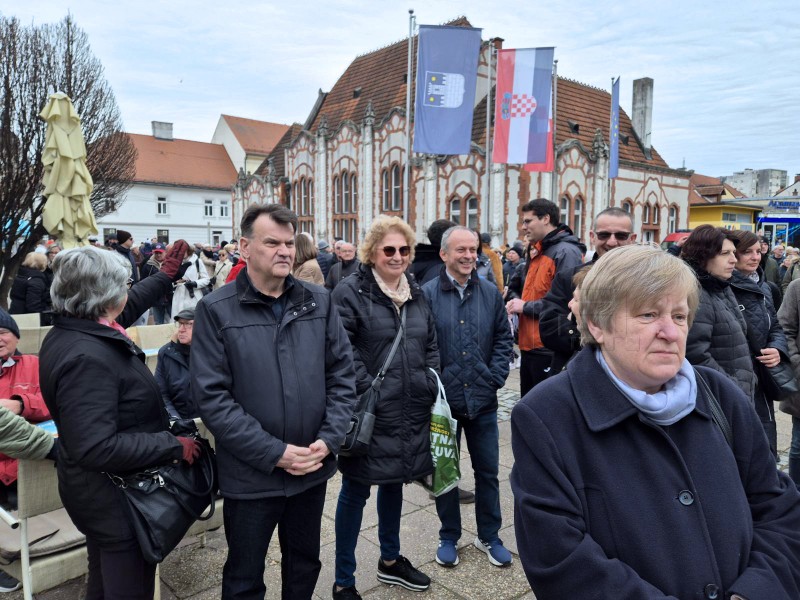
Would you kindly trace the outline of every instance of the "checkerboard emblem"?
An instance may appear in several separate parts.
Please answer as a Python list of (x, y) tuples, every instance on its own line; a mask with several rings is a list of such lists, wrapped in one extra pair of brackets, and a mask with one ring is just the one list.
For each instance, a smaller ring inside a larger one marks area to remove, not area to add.
[(501, 115), (502, 119), (509, 119), (517, 117), (526, 117), (533, 113), (537, 107), (537, 102), (534, 96), (526, 94), (516, 94), (504, 93), (501, 107)]
[(462, 105), (465, 91), (465, 79), (463, 75), (455, 73), (431, 72), (426, 70), (426, 78), (425, 95), (423, 103), (426, 106), (445, 108), (457, 108)]

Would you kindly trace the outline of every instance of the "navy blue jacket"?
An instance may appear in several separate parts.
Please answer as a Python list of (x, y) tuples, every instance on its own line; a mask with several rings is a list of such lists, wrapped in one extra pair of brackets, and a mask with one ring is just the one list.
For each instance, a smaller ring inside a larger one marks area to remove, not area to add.
[[(259, 292), (251, 283), (246, 268), (240, 271), (233, 284), (223, 286), (200, 300), (196, 307), (190, 364), (193, 397), (204, 422), (215, 437), (220, 487), (223, 497), (253, 499), (296, 495), (324, 482), (335, 473), (337, 453), (345, 436), (356, 400), (352, 350), (338, 313), (325, 288), (288, 277), (282, 299), (286, 303), (281, 318), (277, 319), (273, 307), (274, 299)], [(318, 470), (303, 476), (295, 476), (276, 466), (289, 444), (306, 447), (318, 439), (323, 440), (331, 452)]]
[(441, 267), (439, 276), (425, 284), (422, 289), (430, 305), (435, 319), (441, 366), (441, 378), (446, 390), (448, 403), (455, 417), (470, 418), (497, 409), (497, 390), (503, 386), (509, 373), (509, 363), (512, 357), (513, 341), (503, 300), (496, 285), (482, 279), (473, 271), (462, 299), (447, 274), (445, 267)]
[(649, 422), (619, 390), (598, 364), (592, 348), (585, 348), (568, 365), (566, 371), (539, 384), (514, 408), (511, 421), (514, 464), (510, 481), (515, 501), (515, 528), (520, 560), (538, 600), (559, 600), (569, 598), (679, 599), (728, 598), (734, 592), (749, 600), (787, 600), (800, 598), (800, 494), (792, 481), (777, 469), (759, 420), (746, 397), (730, 378), (711, 369), (697, 366), (716, 396), (734, 433), (732, 449), (713, 419), (705, 396), (698, 395), (696, 409), (668, 428)]

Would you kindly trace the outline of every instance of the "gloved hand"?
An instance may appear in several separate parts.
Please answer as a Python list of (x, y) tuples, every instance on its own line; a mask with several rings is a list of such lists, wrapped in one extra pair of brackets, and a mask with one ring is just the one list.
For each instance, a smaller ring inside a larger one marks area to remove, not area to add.
[[(165, 273), (174, 281), (181, 278), (190, 263), (186, 263), (184, 268), (182, 264), (190, 247), (184, 240), (180, 239), (175, 242), (167, 253), (161, 267), (161, 272)], [(183, 273), (179, 271), (183, 267)]]
[(194, 439), (185, 437), (177, 437), (176, 439), (180, 442), (183, 448), (183, 452), (182, 459), (191, 465), (200, 455), (201, 451), (201, 447), (198, 441)]
[(210, 279), (209, 286), (214, 286), (216, 282), (216, 276), (212, 276)]
[(191, 290), (195, 289), (197, 286), (197, 282), (195, 281), (190, 281), (192, 280), (184, 282), (184, 287), (185, 285), (186, 289)]

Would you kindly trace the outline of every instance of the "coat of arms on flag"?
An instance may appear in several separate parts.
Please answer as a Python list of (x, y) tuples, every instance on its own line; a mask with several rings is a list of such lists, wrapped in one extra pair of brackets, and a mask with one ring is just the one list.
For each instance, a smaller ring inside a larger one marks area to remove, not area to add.
[(463, 75), (455, 73), (431, 72), (426, 72), (426, 91), (424, 101), (425, 106), (448, 108), (458, 108), (463, 102), (465, 90), (465, 79)]
[(535, 111), (537, 107), (537, 102), (535, 96), (524, 94), (514, 94), (505, 92), (501, 104), (501, 119), (508, 119), (518, 117), (526, 117)]

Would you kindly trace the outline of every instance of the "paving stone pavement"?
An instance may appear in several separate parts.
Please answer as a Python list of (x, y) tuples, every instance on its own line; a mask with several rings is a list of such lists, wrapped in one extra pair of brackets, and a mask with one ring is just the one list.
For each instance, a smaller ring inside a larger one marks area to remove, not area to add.
[[(358, 562), (357, 587), (364, 597), (373, 600), (425, 598), (448, 600), (535, 600), (519, 563), (513, 524), (513, 500), (508, 479), (514, 462), (510, 444), (510, 411), (519, 399), (519, 370), (512, 370), (505, 387), (499, 392), (500, 474), (501, 507), (504, 526), (500, 533), (505, 544), (514, 555), (514, 563), (504, 570), (491, 565), (484, 554), (471, 545), (475, 534), (474, 505), (462, 505), (463, 536), (459, 544), (461, 562), (455, 569), (445, 569), (434, 562), (439, 526), (434, 503), (420, 486), (409, 485), (404, 488), (401, 528), (402, 553), (432, 579), (431, 589), (421, 594), (379, 583), (376, 578), (379, 549), (377, 537), (377, 515), (374, 494), (366, 506), (356, 554)], [(162, 600), (209, 600), (220, 598), (222, 572), (227, 546), (222, 530), (208, 534), (205, 547), (195, 539), (185, 540), (160, 567), (160, 587)], [(334, 516), (341, 479), (339, 474), (329, 481), (322, 520), (321, 549), (322, 570), (315, 592), (315, 599), (329, 599), (334, 578)], [(275, 534), (269, 550), (266, 564), (267, 600), (280, 599), (280, 552)], [(39, 600), (76, 600), (83, 597), (86, 585), (82, 577), (35, 596)], [(786, 468), (786, 460), (791, 434), (791, 419), (782, 412), (778, 417), (778, 444), (781, 449), (781, 468)], [(463, 489), (475, 490), (467, 451), (462, 453)], [(20, 591), (3, 596), (9, 600), (22, 600)]]

